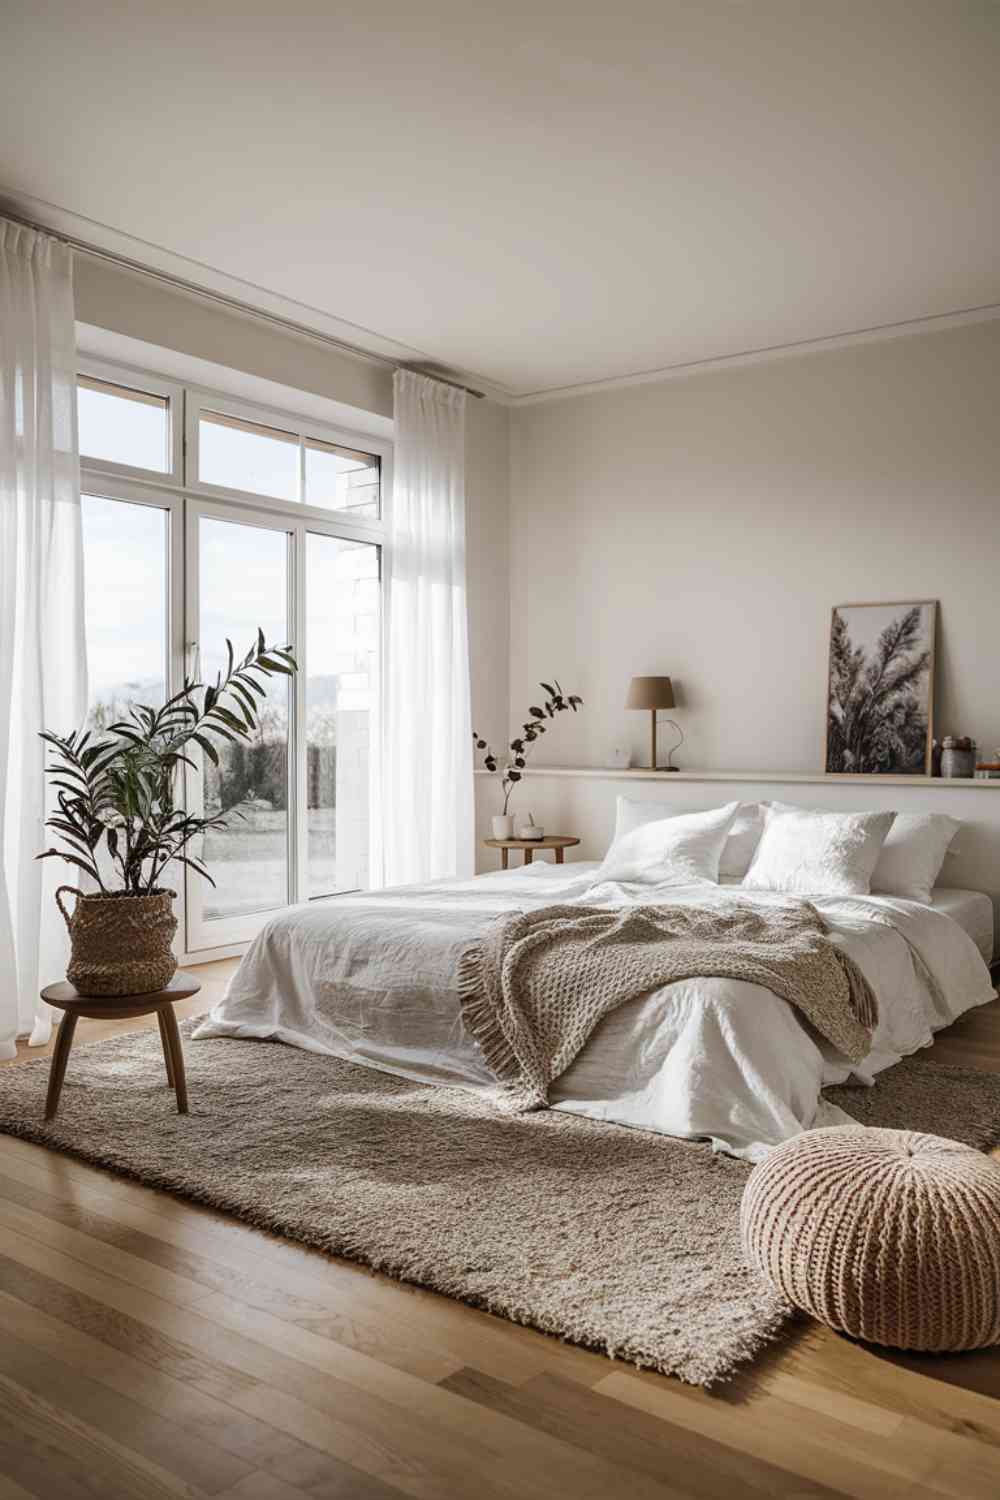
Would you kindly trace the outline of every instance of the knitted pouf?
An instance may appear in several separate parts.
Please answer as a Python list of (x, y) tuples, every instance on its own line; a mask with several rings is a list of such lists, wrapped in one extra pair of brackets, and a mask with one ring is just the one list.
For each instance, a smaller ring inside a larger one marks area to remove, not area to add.
[(853, 1337), (900, 1349), (956, 1352), (1000, 1342), (1000, 1165), (978, 1150), (950, 1139), (907, 1131), (837, 1127), (804, 1132), (779, 1146), (751, 1172), (742, 1202), (741, 1229), (745, 1257), (797, 1307)]

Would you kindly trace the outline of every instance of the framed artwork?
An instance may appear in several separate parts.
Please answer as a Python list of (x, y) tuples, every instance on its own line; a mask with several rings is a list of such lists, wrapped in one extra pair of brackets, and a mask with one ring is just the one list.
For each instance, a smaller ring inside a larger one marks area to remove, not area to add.
[(930, 774), (933, 731), (933, 690), (937, 600), (878, 603), (854, 603), (835, 606), (832, 611), (827, 698), (825, 770), (831, 774)]

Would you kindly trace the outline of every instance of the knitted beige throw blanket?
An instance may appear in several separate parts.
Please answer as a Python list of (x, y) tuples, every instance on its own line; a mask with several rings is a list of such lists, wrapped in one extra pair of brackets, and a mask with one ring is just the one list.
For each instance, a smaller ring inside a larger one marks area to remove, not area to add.
[(545, 1107), (550, 1083), (570, 1066), (602, 1018), (626, 1002), (671, 982), (696, 977), (725, 977), (761, 985), (797, 1007), (813, 1026), (853, 1062), (866, 1056), (877, 1020), (877, 1002), (872, 988), (854, 961), (832, 943), (820, 913), (810, 903), (770, 907), (736, 899), (706, 908), (677, 905), (636, 906), (614, 909), (559, 905), (501, 916), (461, 958), (458, 977), (463, 1016), (502, 1088), (500, 1102), (513, 1112)]

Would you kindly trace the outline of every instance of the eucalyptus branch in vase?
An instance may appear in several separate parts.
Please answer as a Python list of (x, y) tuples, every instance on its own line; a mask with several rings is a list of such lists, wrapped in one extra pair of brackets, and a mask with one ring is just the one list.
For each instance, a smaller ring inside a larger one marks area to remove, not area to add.
[(529, 706), (529, 719), (523, 723), (521, 734), (510, 740), (502, 764), (500, 757), (477, 731), (472, 730), (475, 749), (483, 754), (483, 766), (491, 773), (502, 772), (503, 810), (501, 817), (507, 820), (512, 793), (523, 777), (530, 749), (546, 731), (547, 723), (559, 713), (570, 710), (575, 714), (584, 701), (580, 696), (564, 693), (557, 679), (551, 684), (539, 683), (545, 696), (540, 706)]

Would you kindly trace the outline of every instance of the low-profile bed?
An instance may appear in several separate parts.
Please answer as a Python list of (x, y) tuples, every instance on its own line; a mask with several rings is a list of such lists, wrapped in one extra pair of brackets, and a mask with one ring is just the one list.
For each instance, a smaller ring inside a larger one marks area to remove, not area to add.
[(464, 955), (510, 913), (566, 908), (608, 911), (635, 906), (729, 910), (735, 903), (785, 910), (809, 903), (845, 964), (856, 966), (878, 1003), (866, 1056), (847, 1058), (790, 1003), (764, 985), (720, 974), (694, 975), (635, 996), (605, 1015), (571, 1064), (552, 1081), (547, 1100), (556, 1109), (680, 1137), (708, 1139), (716, 1148), (753, 1161), (798, 1131), (847, 1119), (822, 1096), (823, 1087), (853, 1079), (872, 1084), (878, 1073), (933, 1041), (933, 1033), (994, 996), (988, 965), (993, 953), (993, 907), (989, 897), (972, 891), (935, 889), (918, 901), (888, 892), (817, 894), (767, 888), (767, 870), (750, 856), (748, 873), (728, 876), (723, 850), (734, 826), (735, 808), (718, 811), (730, 815), (714, 857), (715, 878), (705, 879), (677, 842), (636, 868), (635, 847), (650, 836), (626, 803), (614, 849), (631, 851), (632, 865), (580, 862), (567, 866), (533, 865), (525, 869), (354, 895), (291, 911), (270, 921), (247, 952), (225, 998), (195, 1032), (195, 1038), (229, 1036), (277, 1040), (427, 1083), (495, 1091), (498, 1085), (463, 1006), (460, 975)]

